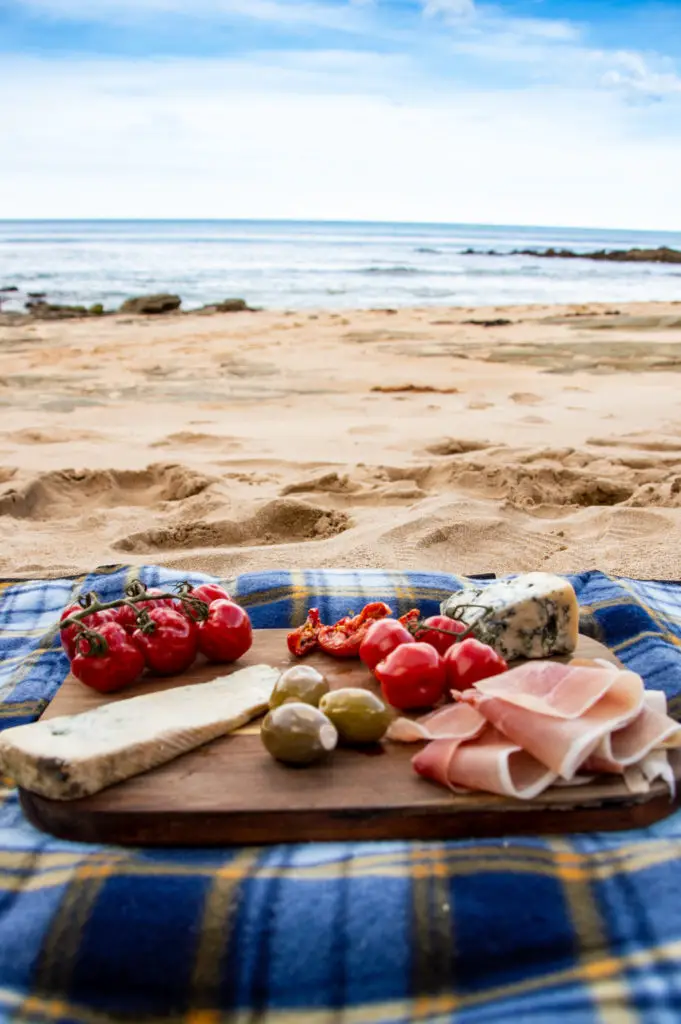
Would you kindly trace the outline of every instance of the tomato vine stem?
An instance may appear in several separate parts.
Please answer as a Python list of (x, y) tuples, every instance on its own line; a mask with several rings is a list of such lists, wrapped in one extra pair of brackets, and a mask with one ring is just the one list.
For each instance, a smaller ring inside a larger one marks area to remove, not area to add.
[(60, 631), (70, 626), (80, 626), (76, 640), (85, 639), (89, 646), (85, 656), (101, 656), (107, 652), (108, 645), (104, 636), (95, 629), (87, 627), (83, 620), (96, 613), (127, 606), (134, 610), (139, 628), (147, 632), (153, 624), (146, 608), (136, 608), (143, 603), (157, 603), (168, 599), (181, 603), (184, 612), (194, 621), (203, 621), (207, 618), (209, 610), (208, 602), (191, 596), (192, 585), (186, 581), (178, 584), (176, 592), (163, 592), (150, 594), (142, 581), (136, 579), (126, 588), (124, 597), (103, 603), (95, 592), (90, 592), (80, 597), (78, 601), (83, 610), (75, 613), (60, 621), (59, 626)]
[(472, 604), (454, 606), (453, 613), (445, 616), (457, 622), (462, 622), (464, 611), (471, 608), (479, 608), (483, 610), (483, 614), (472, 623), (468, 624), (466, 629), (458, 634), (450, 630), (430, 625), (422, 617), (409, 619), (410, 612), (398, 619), (417, 640), (420, 633), (431, 632), (440, 633), (450, 637), (454, 636), (454, 643), (459, 643), (471, 636), (479, 623), (490, 616), (494, 610), (490, 605)]

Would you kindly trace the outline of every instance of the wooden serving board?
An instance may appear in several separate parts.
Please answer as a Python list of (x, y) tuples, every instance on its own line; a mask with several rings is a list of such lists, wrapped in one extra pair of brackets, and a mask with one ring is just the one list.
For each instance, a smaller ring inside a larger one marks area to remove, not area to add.
[[(59, 837), (79, 841), (133, 845), (183, 846), (348, 840), (462, 838), (518, 834), (582, 832), (643, 827), (668, 815), (675, 807), (662, 783), (646, 796), (633, 796), (617, 778), (585, 786), (552, 790), (529, 803), (483, 794), (456, 795), (417, 776), (409, 763), (419, 746), (386, 743), (365, 751), (338, 748), (326, 762), (303, 768), (291, 768), (274, 761), (260, 743), (258, 721), (230, 736), (216, 740), (169, 763), (89, 797), (69, 802), (53, 801), (22, 790), (20, 796), (25, 813), (34, 825)], [(42, 717), (47, 718), (82, 712), (98, 705), (145, 692), (207, 681), (231, 669), (198, 663), (189, 673), (168, 680), (147, 679), (119, 695), (99, 695), (69, 676)], [(284, 669), (292, 663), (285, 644), (286, 630), (256, 630), (252, 649), (232, 670), (262, 662)], [(340, 661), (317, 652), (305, 660), (323, 671), (332, 687), (376, 685), (367, 669), (358, 660)], [(617, 659), (595, 640), (582, 636), (575, 656)]]

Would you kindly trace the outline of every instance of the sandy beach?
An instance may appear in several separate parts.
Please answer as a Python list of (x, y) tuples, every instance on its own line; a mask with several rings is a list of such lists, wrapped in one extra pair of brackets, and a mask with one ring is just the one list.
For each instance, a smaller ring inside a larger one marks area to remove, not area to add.
[(0, 571), (5, 577), (74, 573), (111, 563), (157, 563), (227, 576), (253, 568), (334, 566), (430, 569), (456, 572), (597, 569), (647, 578), (681, 578), (681, 303), (385, 310), (355, 312), (196, 314), (44, 322), (22, 319), (0, 325)]

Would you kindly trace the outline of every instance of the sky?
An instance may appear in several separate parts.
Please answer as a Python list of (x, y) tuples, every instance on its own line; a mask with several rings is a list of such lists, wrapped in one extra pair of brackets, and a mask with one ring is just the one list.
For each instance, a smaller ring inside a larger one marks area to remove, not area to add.
[(261, 218), (437, 222), (681, 230), (681, 0), (333, 0), (0, 0), (0, 218)]

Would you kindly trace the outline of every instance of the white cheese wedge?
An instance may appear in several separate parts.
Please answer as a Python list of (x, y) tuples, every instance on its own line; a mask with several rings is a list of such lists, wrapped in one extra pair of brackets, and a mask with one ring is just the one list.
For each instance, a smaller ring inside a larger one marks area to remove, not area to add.
[(442, 613), (470, 625), (474, 624), (473, 635), (482, 642), (490, 645), (508, 661), (520, 658), (546, 658), (550, 656), (573, 653), (577, 644), (579, 629), (579, 609), (575, 591), (569, 582), (554, 574), (533, 572), (508, 580), (500, 580), (480, 588), (467, 588), (450, 596), (441, 606)]
[(266, 709), (280, 671), (265, 665), (256, 665), (206, 683), (179, 687), (112, 702), (81, 714), (62, 716), (9, 729), (0, 735), (0, 767), (22, 788), (54, 800), (70, 800), (90, 795), (123, 780), (151, 769), (238, 728)]

